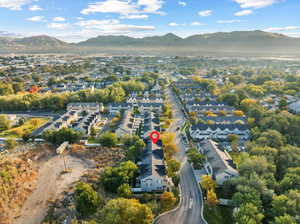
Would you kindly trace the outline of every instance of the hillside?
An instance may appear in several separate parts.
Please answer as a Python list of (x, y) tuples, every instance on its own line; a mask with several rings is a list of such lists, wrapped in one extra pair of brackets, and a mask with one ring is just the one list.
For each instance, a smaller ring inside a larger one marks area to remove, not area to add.
[(0, 53), (78, 53), (82, 54), (97, 53), (120, 54), (125, 54), (142, 55), (146, 54), (159, 55), (238, 55), (265, 56), (274, 55), (278, 56), (285, 55), (300, 55), (300, 38), (292, 38), (281, 34), (271, 33), (257, 30), (255, 31), (249, 31), (221, 32), (208, 34), (194, 35), (186, 38), (182, 38), (171, 33), (161, 36), (155, 36), (140, 38), (136, 38), (125, 36), (100, 36), (83, 41), (77, 44), (70, 44), (48, 36), (39, 36), (23, 38), (16, 38), (12, 39), (4, 38), (0, 38)]
[(40, 36), (36, 36), (21, 38), (12, 38), (0, 37), (0, 53), (51, 53), (69, 51), (75, 48), (76, 47), (75, 45), (64, 42), (53, 37), (42, 35)]

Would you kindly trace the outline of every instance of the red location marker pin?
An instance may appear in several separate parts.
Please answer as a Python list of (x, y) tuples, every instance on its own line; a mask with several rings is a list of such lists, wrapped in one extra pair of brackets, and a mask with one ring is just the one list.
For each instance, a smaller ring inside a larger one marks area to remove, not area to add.
[(160, 138), (160, 133), (156, 131), (154, 131), (150, 134), (150, 138), (154, 144), (156, 144)]

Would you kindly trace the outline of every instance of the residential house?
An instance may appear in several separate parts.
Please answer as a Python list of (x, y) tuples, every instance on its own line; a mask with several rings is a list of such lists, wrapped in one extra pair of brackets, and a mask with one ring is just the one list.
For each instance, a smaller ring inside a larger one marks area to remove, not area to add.
[(222, 141), (226, 141), (227, 140), (229, 135), (234, 134), (239, 136), (241, 140), (245, 141), (249, 139), (250, 135), (250, 131), (248, 125), (242, 124), (236, 123), (238, 124), (206, 124), (198, 123), (200, 124), (195, 124), (191, 126), (189, 130), (190, 132), (191, 137), (195, 140), (200, 141), (206, 139), (217, 139)]
[(89, 111), (93, 111), (98, 112), (98, 111), (102, 112), (104, 109), (104, 107), (102, 103), (88, 103), (90, 102), (86, 103), (79, 102), (77, 103), (70, 103), (67, 105), (67, 109), (68, 111), (73, 110)]
[(209, 139), (204, 141), (200, 144), (198, 144), (198, 148), (201, 153), (205, 155), (206, 159), (206, 163), (205, 163), (204, 167), (207, 173), (213, 177), (218, 185), (221, 185), (226, 181), (239, 176), (239, 174), (237, 170), (230, 155), (229, 155), (227, 151), (221, 149), (217, 143)]
[(153, 144), (149, 137), (148, 138), (148, 139), (145, 152), (144, 153), (142, 161), (139, 163), (140, 171), (141, 174), (138, 178), (138, 182), (140, 186), (142, 192), (161, 192), (167, 189), (168, 185), (168, 179), (166, 175), (166, 170), (163, 159), (164, 157), (162, 148), (156, 144)]

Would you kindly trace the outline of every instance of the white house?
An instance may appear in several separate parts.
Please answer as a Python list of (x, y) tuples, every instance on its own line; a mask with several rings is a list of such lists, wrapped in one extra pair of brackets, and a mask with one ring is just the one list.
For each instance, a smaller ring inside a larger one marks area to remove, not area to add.
[(222, 140), (226, 140), (228, 139), (228, 135), (234, 134), (239, 136), (241, 140), (248, 140), (250, 136), (250, 131), (248, 125), (236, 123), (237, 124), (205, 124), (199, 123), (201, 124), (195, 124), (190, 127), (190, 133), (191, 137), (195, 140), (216, 139)]
[(140, 182), (140, 187), (142, 192), (160, 192), (166, 190), (168, 186), (168, 179), (166, 175), (166, 171), (165, 166), (163, 160), (163, 152), (162, 148), (157, 145), (152, 143), (153, 142), (149, 140), (141, 163), (139, 164), (140, 168), (141, 174), (138, 179)]
[(67, 105), (67, 109), (68, 111), (73, 110), (78, 110), (93, 111), (97, 112), (99, 111), (103, 111), (104, 109), (104, 107), (102, 103), (84, 103), (80, 102), (78, 103), (70, 103)]
[(228, 153), (227, 151), (223, 150), (220, 149), (217, 143), (211, 140), (206, 140), (197, 146), (200, 152), (206, 156), (206, 162), (204, 166), (207, 173), (213, 177), (218, 185), (222, 185), (225, 181), (239, 176), (239, 175), (238, 171), (237, 171), (232, 159)]

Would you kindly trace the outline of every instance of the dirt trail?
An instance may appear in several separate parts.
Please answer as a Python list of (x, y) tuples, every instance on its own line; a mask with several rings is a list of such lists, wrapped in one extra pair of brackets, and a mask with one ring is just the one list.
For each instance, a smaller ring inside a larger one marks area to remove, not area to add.
[(39, 177), (37, 187), (28, 198), (23, 206), (19, 217), (16, 218), (14, 222), (16, 224), (40, 224), (45, 216), (48, 208), (48, 201), (57, 198), (59, 194), (66, 190), (69, 185), (78, 180), (88, 169), (93, 167), (92, 163), (88, 164), (87, 162), (75, 157), (68, 155), (64, 156), (68, 169), (72, 169), (72, 172), (65, 174), (61, 175), (61, 173), (64, 169), (64, 161), (63, 157), (58, 155), (53, 157), (47, 161), (41, 164), (39, 171)]

